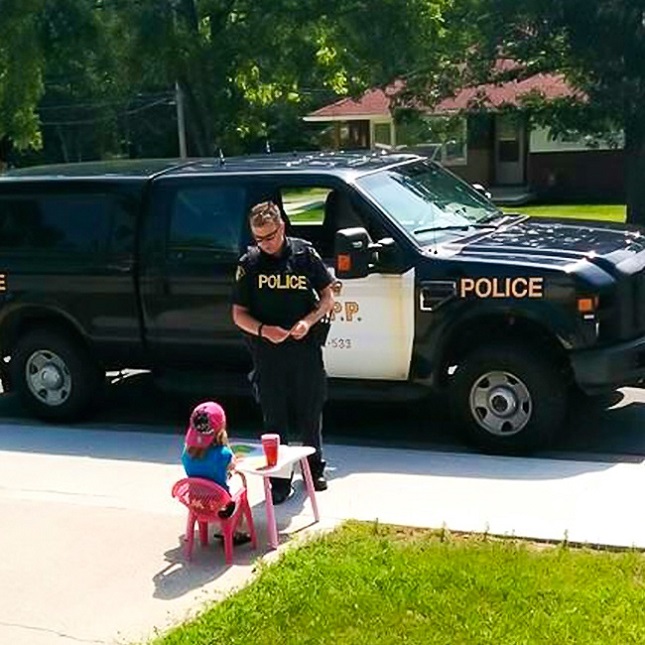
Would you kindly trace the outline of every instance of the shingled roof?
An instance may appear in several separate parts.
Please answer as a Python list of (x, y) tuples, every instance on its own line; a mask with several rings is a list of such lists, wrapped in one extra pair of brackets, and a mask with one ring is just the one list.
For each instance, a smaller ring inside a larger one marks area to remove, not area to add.
[[(453, 97), (442, 100), (431, 111), (435, 114), (446, 114), (472, 110), (476, 108), (494, 111), (504, 106), (519, 105), (522, 97), (537, 92), (548, 100), (580, 95), (572, 88), (562, 74), (537, 74), (518, 81), (509, 81), (498, 84), (491, 83), (463, 89)], [(399, 80), (391, 84), (384, 89), (374, 88), (367, 91), (358, 99), (344, 98), (322, 107), (306, 116), (304, 120), (313, 121), (366, 118), (374, 116), (389, 116), (393, 100), (404, 87), (404, 82)]]

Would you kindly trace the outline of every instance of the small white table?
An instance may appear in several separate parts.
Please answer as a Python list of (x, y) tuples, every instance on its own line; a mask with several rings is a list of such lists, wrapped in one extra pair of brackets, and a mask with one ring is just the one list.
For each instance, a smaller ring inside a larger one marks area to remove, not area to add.
[(271, 492), (271, 477), (279, 477), (287, 467), (299, 462), (316, 523), (320, 521), (311, 471), (307, 457), (315, 453), (315, 449), (310, 446), (301, 446), (279, 445), (278, 460), (276, 466), (268, 467), (264, 458), (260, 457), (251, 457), (239, 460), (236, 465), (236, 470), (249, 475), (263, 476), (269, 539), (269, 546), (275, 550), (278, 546), (278, 532)]

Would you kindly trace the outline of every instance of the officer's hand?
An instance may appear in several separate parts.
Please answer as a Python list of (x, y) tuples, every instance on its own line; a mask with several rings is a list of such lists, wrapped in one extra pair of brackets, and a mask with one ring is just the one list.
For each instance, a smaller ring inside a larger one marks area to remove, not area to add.
[(289, 336), (290, 332), (282, 327), (276, 326), (264, 326), (262, 330), (262, 337), (267, 339), (274, 344), (278, 344), (284, 341)]
[(290, 336), (297, 340), (301, 339), (305, 337), (309, 331), (311, 326), (309, 322), (303, 319), (293, 325), (290, 331)]

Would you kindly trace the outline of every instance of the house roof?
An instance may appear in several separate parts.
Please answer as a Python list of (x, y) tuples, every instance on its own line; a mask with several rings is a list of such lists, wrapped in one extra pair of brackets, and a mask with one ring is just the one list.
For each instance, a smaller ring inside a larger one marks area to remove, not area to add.
[[(522, 97), (535, 92), (540, 92), (547, 100), (579, 95), (567, 82), (562, 74), (538, 74), (519, 81), (510, 81), (498, 84), (491, 83), (462, 89), (453, 97), (447, 98), (438, 103), (431, 113), (441, 114), (472, 110), (476, 107), (494, 111), (504, 106), (519, 104)], [(391, 84), (384, 89), (374, 88), (367, 91), (358, 99), (344, 98), (318, 109), (304, 117), (308, 121), (322, 121), (365, 118), (377, 116), (389, 117), (393, 99), (404, 86), (404, 82), (399, 80)]]
[(310, 117), (356, 117), (385, 115), (389, 116), (391, 101), (404, 86), (403, 81), (395, 81), (384, 89), (376, 88), (368, 90), (358, 99), (354, 99), (350, 97), (344, 98), (321, 108), (307, 115), (306, 120)]
[(538, 74), (519, 81), (509, 81), (502, 84), (487, 84), (463, 89), (454, 97), (445, 99), (438, 104), (435, 111), (444, 112), (461, 111), (471, 109), (475, 105), (493, 110), (506, 105), (516, 106), (520, 104), (522, 97), (537, 92), (541, 93), (546, 100), (551, 100), (578, 95), (577, 91), (570, 86), (562, 74)]

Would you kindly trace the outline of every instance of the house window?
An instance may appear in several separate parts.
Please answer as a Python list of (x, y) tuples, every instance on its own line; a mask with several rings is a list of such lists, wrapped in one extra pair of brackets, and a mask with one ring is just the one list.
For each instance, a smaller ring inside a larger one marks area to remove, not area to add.
[(397, 126), (397, 148), (406, 148), (427, 156), (446, 165), (465, 165), (467, 161), (467, 130), (466, 117), (456, 116), (452, 117), (419, 115), (409, 117)]
[(342, 122), (338, 125), (336, 145), (342, 150), (364, 149), (369, 148), (370, 122), (367, 120), (354, 120), (350, 121)]
[(615, 131), (607, 134), (603, 139), (592, 135), (584, 135), (579, 132), (571, 131), (557, 135), (547, 128), (533, 127), (530, 133), (530, 153), (551, 152), (574, 152), (590, 150), (612, 150), (624, 148), (624, 134), (620, 131)]

